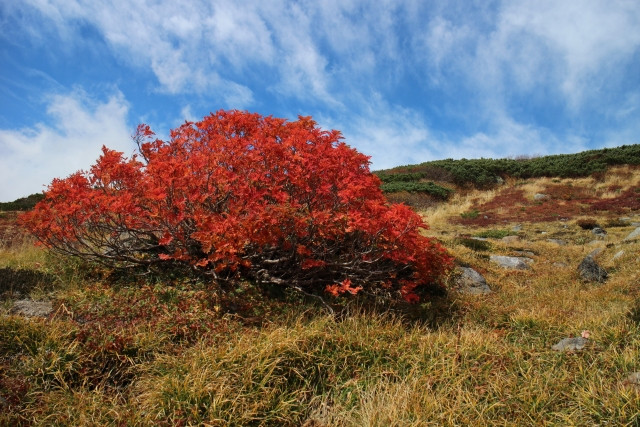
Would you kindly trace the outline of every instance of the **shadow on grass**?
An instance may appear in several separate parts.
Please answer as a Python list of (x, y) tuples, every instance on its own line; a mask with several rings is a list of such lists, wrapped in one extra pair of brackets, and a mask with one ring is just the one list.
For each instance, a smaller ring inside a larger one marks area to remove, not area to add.
[(44, 290), (52, 290), (55, 278), (53, 275), (33, 270), (21, 269), (15, 269), (10, 267), (0, 268), (0, 298), (4, 299), (8, 298), (27, 297), (34, 288), (40, 288)]

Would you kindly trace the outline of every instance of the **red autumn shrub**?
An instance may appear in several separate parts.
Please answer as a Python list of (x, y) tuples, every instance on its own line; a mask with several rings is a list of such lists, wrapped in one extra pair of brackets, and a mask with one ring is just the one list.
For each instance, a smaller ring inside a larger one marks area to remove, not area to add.
[(339, 131), (322, 131), (311, 118), (301, 117), (295, 122), (238, 111), (219, 111), (196, 123), (187, 123), (172, 131), (170, 141), (153, 140), (153, 132), (145, 125), (140, 125), (134, 138), (141, 154), (128, 159), (120, 153), (103, 147), (103, 153), (89, 172), (79, 172), (51, 183), (44, 199), (31, 211), (22, 216), (22, 223), (46, 246), (60, 252), (118, 267), (175, 265), (179, 263), (210, 274), (217, 280), (245, 278), (258, 282), (294, 287), (305, 292), (318, 293), (397, 292), (407, 301), (418, 301), (420, 290), (438, 281), (451, 265), (451, 259), (439, 244), (419, 233), (427, 226), (417, 214), (404, 205), (388, 204), (381, 191), (379, 179), (369, 172), (368, 158), (345, 144)]

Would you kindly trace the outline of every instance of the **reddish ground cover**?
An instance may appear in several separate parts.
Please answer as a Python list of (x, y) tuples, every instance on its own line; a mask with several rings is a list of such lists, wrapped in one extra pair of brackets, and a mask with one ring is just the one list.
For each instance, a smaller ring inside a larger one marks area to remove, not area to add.
[[(588, 215), (594, 211), (607, 211), (613, 216), (625, 215), (631, 211), (640, 211), (640, 187), (633, 187), (626, 191), (620, 192), (616, 198), (601, 199), (599, 194), (593, 194), (592, 189), (562, 184), (553, 184), (548, 186), (541, 192), (549, 197), (542, 200), (535, 200), (525, 197), (523, 190), (516, 187), (506, 188), (490, 201), (473, 207), (478, 214), (475, 218), (469, 217), (464, 218), (460, 217), (451, 219), (452, 222), (466, 225), (485, 226), (499, 223), (516, 222), (545, 222), (563, 219), (567, 220), (580, 216)], [(620, 190), (612, 187), (611, 191)]]

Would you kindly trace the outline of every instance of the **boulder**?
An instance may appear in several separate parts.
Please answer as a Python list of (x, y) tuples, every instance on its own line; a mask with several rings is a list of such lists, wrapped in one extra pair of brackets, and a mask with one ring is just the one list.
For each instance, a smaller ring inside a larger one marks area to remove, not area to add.
[(589, 339), (582, 337), (576, 337), (572, 338), (566, 338), (562, 340), (556, 344), (552, 346), (552, 349), (556, 351), (579, 351), (583, 350), (588, 343)]
[(602, 283), (606, 281), (608, 274), (606, 270), (597, 264), (592, 255), (587, 255), (582, 261), (579, 265), (578, 270), (580, 277), (585, 280), (593, 282), (598, 282)]
[(458, 274), (455, 280), (456, 286), (461, 293), (476, 295), (481, 295), (490, 293), (492, 291), (486, 282), (485, 278), (479, 273), (473, 269), (468, 267), (460, 267), (456, 270)]
[(534, 262), (533, 259), (525, 257), (513, 257), (507, 256), (491, 255), (489, 260), (506, 269), (525, 270), (530, 269), (528, 264)]

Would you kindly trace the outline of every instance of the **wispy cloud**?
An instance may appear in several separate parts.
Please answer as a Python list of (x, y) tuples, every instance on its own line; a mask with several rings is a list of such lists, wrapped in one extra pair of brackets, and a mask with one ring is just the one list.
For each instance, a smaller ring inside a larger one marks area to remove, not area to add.
[(124, 152), (128, 155), (132, 154), (134, 146), (130, 139), (131, 127), (126, 121), (129, 105), (121, 93), (115, 92), (105, 100), (95, 100), (82, 91), (78, 90), (72, 93), (51, 96), (46, 109), (48, 116), (55, 125), (47, 125), (40, 123), (31, 128), (0, 131), (0, 182), (6, 183), (0, 187), (0, 200), (12, 200), (43, 189), (56, 177), (64, 177), (78, 170), (86, 170), (97, 158), (103, 145)]

